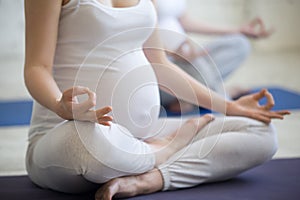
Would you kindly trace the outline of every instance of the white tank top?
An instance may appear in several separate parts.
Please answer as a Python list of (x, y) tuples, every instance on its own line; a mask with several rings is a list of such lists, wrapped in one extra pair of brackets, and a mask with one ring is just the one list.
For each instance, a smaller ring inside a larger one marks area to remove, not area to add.
[[(112, 106), (113, 110), (111, 114), (114, 118), (114, 122), (127, 128), (133, 134), (137, 137), (147, 137), (152, 124), (157, 120), (159, 113), (159, 94), (157, 81), (153, 69), (143, 53), (142, 46), (151, 34), (156, 24), (156, 15), (154, 6), (150, 0), (140, 0), (138, 4), (132, 7), (120, 8), (109, 7), (95, 0), (71, 0), (67, 5), (63, 6), (61, 13), (59, 27), (58, 38), (54, 61), (53, 72), (53, 76), (61, 91), (63, 91), (74, 86), (86, 86), (96, 93), (97, 97), (96, 108), (100, 108), (106, 106)], [(31, 137), (36, 134), (43, 134), (65, 120), (39, 104), (35, 101), (29, 135)]]
[[(164, 41), (164, 44), (167, 49), (172, 51), (178, 49), (181, 44), (186, 40), (186, 33), (179, 21), (179, 17), (181, 17), (184, 13), (186, 9), (186, 1), (184, 0), (157, 0), (158, 24), (159, 23), (159, 28), (163, 29), (161, 32), (162, 41)], [(167, 31), (162, 31), (164, 30), (169, 30)]]

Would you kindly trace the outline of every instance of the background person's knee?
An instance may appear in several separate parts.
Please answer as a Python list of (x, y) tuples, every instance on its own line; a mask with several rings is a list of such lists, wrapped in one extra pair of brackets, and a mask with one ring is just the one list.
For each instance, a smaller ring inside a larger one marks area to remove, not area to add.
[(249, 55), (251, 52), (251, 45), (250, 41), (247, 37), (242, 34), (237, 34), (233, 36), (234, 43), (236, 46), (237, 51), (239, 55), (242, 59), (246, 59)]

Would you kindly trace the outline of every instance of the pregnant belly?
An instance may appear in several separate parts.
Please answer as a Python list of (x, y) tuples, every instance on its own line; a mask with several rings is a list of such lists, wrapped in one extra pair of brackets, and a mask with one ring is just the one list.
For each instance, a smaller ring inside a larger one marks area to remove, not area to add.
[(147, 66), (142, 66), (127, 72), (118, 78), (118, 80), (111, 89), (111, 93), (110, 104), (113, 108), (112, 115), (114, 118), (114, 122), (123, 126), (127, 128), (135, 137), (142, 138), (146, 138), (152, 136), (150, 132), (153, 126), (156, 122), (158, 118), (160, 107), (159, 93), (157, 81), (153, 71), (151, 67)]
[(115, 60), (114, 64), (110, 66), (99, 65), (95, 67), (86, 63), (78, 69), (79, 68), (61, 67), (57, 68), (55, 75), (57, 83), (62, 91), (75, 85), (80, 86), (85, 86), (96, 92), (97, 97), (96, 108), (100, 108), (106, 106), (112, 106), (113, 110), (110, 114), (114, 117), (114, 122), (121, 125), (126, 128), (136, 137), (141, 138), (145, 138), (153, 136), (150, 130), (152, 129), (158, 118), (160, 107), (159, 93), (157, 80), (154, 72), (151, 66), (145, 58), (139, 52), (131, 55), (127, 55), (118, 60)]

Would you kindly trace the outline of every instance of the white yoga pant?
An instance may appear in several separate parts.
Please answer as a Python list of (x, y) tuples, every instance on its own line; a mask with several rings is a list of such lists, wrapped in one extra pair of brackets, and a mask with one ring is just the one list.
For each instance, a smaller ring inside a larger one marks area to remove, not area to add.
[(192, 144), (178, 152), (164, 164), (159, 168), (163, 177), (164, 182), (164, 186), (163, 190), (171, 190), (190, 187), (203, 183), (213, 182), (226, 180), (232, 178), (245, 171), (261, 164), (271, 159), (277, 150), (277, 139), (275, 131), (273, 127), (251, 119), (238, 117), (228, 117), (224, 119), (218, 118), (199, 132)]
[[(30, 178), (41, 187), (69, 193), (78, 193), (94, 189), (100, 186), (95, 184), (103, 183), (113, 178), (128, 175), (138, 174), (151, 170), (154, 165), (154, 157), (145, 143), (134, 138), (129, 134), (122, 134), (116, 130), (117, 125), (107, 129), (105, 135), (99, 126), (88, 122), (79, 122), (69, 121), (59, 125), (51, 131), (43, 135), (36, 135), (30, 141), (26, 157), (26, 165)], [(276, 135), (272, 127), (251, 119), (236, 117), (219, 117), (199, 132), (194, 141), (188, 146), (175, 154), (164, 164), (159, 167), (164, 181), (164, 190), (169, 190), (194, 186), (201, 183), (223, 180), (233, 177), (244, 171), (261, 164), (272, 158), (277, 148)], [(158, 129), (162, 128), (164, 133), (171, 133), (179, 127), (183, 120), (175, 118), (166, 119), (159, 119)], [(86, 148), (78, 134), (78, 130), (85, 130), (92, 147)]]
[[(249, 55), (251, 50), (251, 46), (249, 40), (244, 35), (238, 34), (234, 34), (221, 37), (207, 44), (202, 47), (200, 47), (199, 51), (203, 51), (203, 48), (209, 52), (209, 56), (202, 56), (194, 60), (190, 63), (183, 61), (174, 61), (175, 65), (176, 64), (193, 77), (197, 80), (205, 85), (211, 89), (225, 96), (223, 83), (226, 78), (233, 72), (240, 67), (243, 62)], [(176, 98), (164, 92), (161, 92), (161, 101), (164, 106), (171, 102)]]

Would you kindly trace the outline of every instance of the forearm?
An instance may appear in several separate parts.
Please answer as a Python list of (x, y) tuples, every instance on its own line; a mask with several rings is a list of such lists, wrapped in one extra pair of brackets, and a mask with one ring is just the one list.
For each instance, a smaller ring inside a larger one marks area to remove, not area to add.
[(213, 110), (221, 113), (226, 114), (226, 110), (228, 103), (224, 98), (209, 89), (194, 79), (178, 67), (170, 62), (165, 60), (163, 65), (153, 65), (158, 79), (159, 84), (163, 90), (171, 94), (172, 94), (178, 98), (186, 101), (193, 104)]
[(58, 87), (51, 74), (45, 67), (41, 66), (26, 66), (25, 69), (24, 73), (25, 83), (28, 90), (34, 99), (39, 103), (54, 112), (56, 112), (57, 101), (61, 96), (61, 92)]
[(165, 52), (162, 47), (163, 46), (161, 41), (157, 29), (145, 43), (144, 46), (144, 51), (145, 55), (151, 64), (154, 70), (159, 84), (162, 89), (167, 92), (176, 96), (176, 97), (191, 103), (197, 105), (222, 113), (226, 114), (226, 108), (228, 103), (225, 99), (198, 82), (185, 72), (177, 66), (170, 62), (166, 56)]
[(185, 14), (179, 19), (181, 24), (185, 31), (192, 33), (205, 34), (212, 34), (216, 35), (229, 34), (240, 33), (240, 29), (239, 28), (222, 26), (214, 26), (210, 24), (202, 22), (198, 22), (200, 21), (194, 19), (187, 14)]

